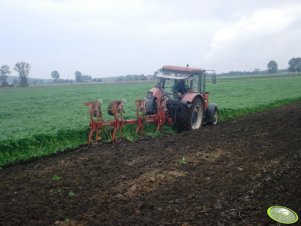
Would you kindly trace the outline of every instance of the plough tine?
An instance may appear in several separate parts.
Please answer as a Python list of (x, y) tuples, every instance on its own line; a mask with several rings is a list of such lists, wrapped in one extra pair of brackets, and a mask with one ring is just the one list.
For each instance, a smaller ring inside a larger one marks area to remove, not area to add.
[(119, 132), (120, 136), (123, 137), (123, 129), (124, 125), (131, 124), (136, 124), (136, 134), (142, 134), (144, 131), (144, 122), (157, 124), (156, 130), (159, 131), (166, 122), (170, 124), (173, 121), (167, 117), (166, 112), (167, 112), (166, 105), (166, 99), (158, 99), (156, 103), (157, 105), (157, 113), (152, 115), (146, 115), (145, 100), (136, 100), (136, 119), (129, 120), (125, 120), (123, 116), (124, 110), (123, 106), (126, 100), (116, 100), (111, 102), (108, 108), (108, 114), (114, 116), (114, 121), (105, 121), (102, 119), (101, 104), (103, 102), (97, 101), (84, 103), (89, 107), (90, 119), (90, 131), (88, 141), (90, 145), (93, 141), (93, 137), (95, 133), (95, 141), (101, 141), (101, 131), (104, 126), (109, 126), (113, 127), (113, 131), (111, 134), (111, 139), (114, 143), (117, 139), (117, 132)]
[(137, 121), (136, 134), (139, 134), (139, 131), (141, 135), (144, 131), (144, 118), (146, 110), (145, 107), (145, 101), (144, 99), (142, 100), (136, 100), (136, 115)]

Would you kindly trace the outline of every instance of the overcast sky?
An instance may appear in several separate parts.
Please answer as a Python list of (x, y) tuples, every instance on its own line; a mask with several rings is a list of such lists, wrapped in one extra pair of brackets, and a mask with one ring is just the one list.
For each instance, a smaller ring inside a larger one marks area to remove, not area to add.
[(95, 77), (115, 76), (130, 74), (151, 74), (163, 65), (187, 65), (208, 69), (215, 69), (218, 73), (234, 70), (252, 70), (256, 68), (265, 69), (268, 62), (273, 59), (278, 63), (279, 68), (287, 68), (289, 59), (293, 57), (301, 57), (301, 0), (212, 0), (208, 1), (198, 0), (25, 0), (0, 0), (0, 26), (1, 30), (0, 55), (0, 66), (6, 64), (10, 66), (13, 75), (18, 75), (12, 70), (15, 63), (21, 61), (29, 62), (33, 66), (29, 77), (44, 78), (50, 78), (51, 71), (58, 70), (62, 78), (74, 78), (73, 73), (78, 70), (85, 74)]

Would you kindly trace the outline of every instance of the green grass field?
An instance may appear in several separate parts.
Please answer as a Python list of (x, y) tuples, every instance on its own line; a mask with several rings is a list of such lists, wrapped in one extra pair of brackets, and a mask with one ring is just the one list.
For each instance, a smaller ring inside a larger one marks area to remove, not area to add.
[[(155, 82), (146, 82), (144, 83), (104, 84), (94, 85), (77, 85), (45, 87), (13, 88), (4, 88), (0, 89), (0, 166), (14, 162), (44, 155), (60, 151), (67, 148), (73, 148), (85, 143), (87, 139), (89, 117), (88, 114), (88, 108), (84, 106), (84, 102), (95, 100), (102, 98), (105, 109), (111, 100), (124, 98), (128, 101), (125, 105), (125, 114), (127, 118), (135, 118), (135, 109), (134, 100), (141, 99), (145, 96), (147, 90), (154, 86)], [(224, 79), (219, 79), (217, 84), (213, 85), (209, 81), (206, 88), (210, 93), (210, 102), (217, 103), (221, 111), (221, 119), (231, 118), (257, 111), (264, 110), (271, 107), (301, 99), (301, 76), (286, 75), (277, 77), (264, 77)], [(106, 114), (105, 119), (111, 119)]]
[[(0, 89), (0, 121), (1, 119), (0, 141), (11, 139), (17, 139), (26, 138), (33, 135), (42, 134), (53, 134), (61, 130), (75, 130), (87, 128), (89, 120), (88, 107), (84, 106), (84, 102), (96, 100), (100, 98), (104, 101), (104, 107), (105, 109), (111, 100), (125, 98), (127, 102), (125, 106), (126, 115), (133, 117), (136, 113), (132, 110), (135, 109), (134, 103), (135, 99), (144, 97), (147, 90), (152, 87), (154, 83), (126, 83), (122, 84), (81, 85), (58, 86)], [(106, 114), (108, 120), (111, 117)]]

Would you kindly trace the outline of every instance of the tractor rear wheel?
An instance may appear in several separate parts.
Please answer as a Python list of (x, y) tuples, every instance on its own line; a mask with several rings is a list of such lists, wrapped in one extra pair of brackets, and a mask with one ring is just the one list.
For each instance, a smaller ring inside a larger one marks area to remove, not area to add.
[(186, 109), (181, 116), (180, 121), (180, 128), (184, 130), (191, 130), (198, 129), (202, 126), (203, 122), (203, 108), (202, 101), (198, 98), (194, 100), (191, 107)]

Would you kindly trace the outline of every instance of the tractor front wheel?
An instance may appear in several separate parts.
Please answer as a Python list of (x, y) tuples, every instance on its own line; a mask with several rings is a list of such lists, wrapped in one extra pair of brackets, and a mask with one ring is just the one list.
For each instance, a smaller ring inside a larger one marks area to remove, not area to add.
[(216, 109), (213, 114), (213, 119), (211, 123), (213, 125), (217, 125), (218, 121), (218, 113)]
[(198, 129), (202, 126), (203, 122), (203, 108), (202, 101), (198, 98), (194, 100), (191, 107), (187, 109), (181, 117), (180, 122), (180, 128), (186, 130), (191, 130)]

